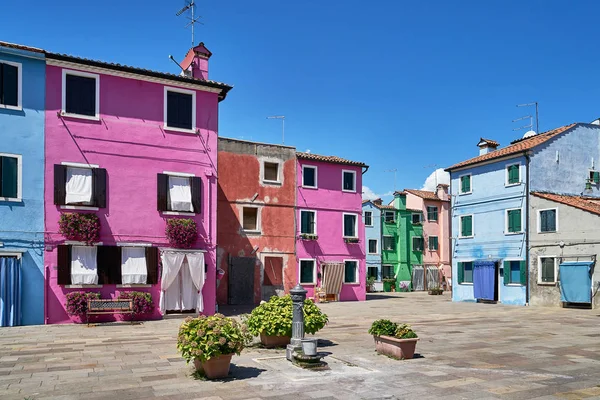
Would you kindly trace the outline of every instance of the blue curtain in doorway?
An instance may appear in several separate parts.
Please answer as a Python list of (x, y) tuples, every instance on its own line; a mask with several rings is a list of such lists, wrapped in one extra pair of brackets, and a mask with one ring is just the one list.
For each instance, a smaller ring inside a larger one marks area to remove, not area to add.
[(591, 269), (594, 263), (587, 261), (581, 262), (564, 262), (560, 264), (559, 269), (561, 300), (562, 302), (577, 303), (591, 303), (591, 289), (592, 284), (591, 275)]
[(473, 287), (475, 299), (494, 300), (495, 288), (495, 276), (496, 272), (495, 267), (495, 261), (475, 261), (473, 265)]
[(0, 327), (17, 326), (21, 324), (21, 276), (20, 261), (13, 257), (0, 257)]

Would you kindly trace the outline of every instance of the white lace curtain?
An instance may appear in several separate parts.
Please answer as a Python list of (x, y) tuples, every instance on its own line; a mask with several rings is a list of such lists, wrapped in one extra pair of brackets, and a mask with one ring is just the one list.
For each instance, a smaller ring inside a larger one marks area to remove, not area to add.
[(198, 313), (203, 311), (203, 297), (201, 293), (205, 281), (204, 260), (204, 254), (200, 252), (189, 253), (173, 251), (163, 251), (161, 254), (162, 266), (161, 289), (159, 308), (163, 314), (166, 308), (165, 306), (166, 292), (176, 279), (185, 260), (186, 259), (192, 281), (198, 293), (197, 299), (196, 310)]
[(192, 202), (191, 191), (190, 178), (186, 177), (169, 176), (169, 198), (172, 211), (178, 211), (193, 212), (193, 207)]
[(66, 188), (66, 196), (65, 198), (66, 204), (73, 204), (90, 202), (92, 198), (92, 170), (89, 168), (81, 168), (67, 167)]

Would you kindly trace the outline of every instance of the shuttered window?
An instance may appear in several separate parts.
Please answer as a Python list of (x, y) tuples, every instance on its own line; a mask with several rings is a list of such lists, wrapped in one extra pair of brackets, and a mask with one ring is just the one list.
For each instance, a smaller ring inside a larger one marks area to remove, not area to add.
[(344, 237), (354, 238), (357, 237), (357, 232), (356, 225), (357, 219), (356, 215), (352, 214), (344, 214), (343, 217), (343, 227)]
[(539, 281), (543, 283), (556, 283), (555, 268), (555, 262), (556, 262), (554, 257), (541, 257), (540, 260), (540, 266), (539, 271), (540, 277)]
[(387, 251), (394, 251), (395, 249), (395, 242), (394, 237), (390, 236), (384, 236), (383, 239), (383, 249)]
[(394, 223), (395, 221), (395, 212), (393, 211), (385, 211), (384, 214), (384, 221), (387, 223)]
[(87, 116), (96, 116), (97, 105), (96, 102), (97, 78), (75, 75), (66, 73), (65, 78), (65, 109), (66, 113)]
[(415, 213), (413, 213), (411, 219), (412, 217), (412, 224), (420, 224), (421, 222), (421, 214)]
[(316, 232), (315, 215), (315, 211), (301, 210), (301, 233), (306, 234), (315, 234)]
[(458, 283), (473, 283), (473, 263), (471, 262), (459, 262), (457, 266), (458, 276)]
[(171, 128), (186, 129), (190, 130), (193, 129), (193, 95), (191, 94), (177, 92), (168, 90), (166, 95), (167, 107), (167, 113), (166, 126)]
[(315, 280), (315, 260), (300, 260), (300, 284), (312, 284), (316, 283)]
[(20, 92), (19, 83), (19, 66), (2, 62), (0, 62), (0, 105), (2, 106), (19, 107), (19, 90)]
[(460, 177), (460, 193), (467, 193), (471, 192), (471, 175), (464, 175)]
[(513, 210), (507, 210), (506, 214), (507, 222), (507, 233), (520, 233), (522, 230), (522, 226), (521, 209), (517, 209)]
[(436, 236), (430, 236), (428, 240), (428, 242), (429, 250), (436, 251), (438, 250), (438, 237)]
[(358, 283), (358, 262), (356, 261), (351, 261), (347, 260), (349, 261), (345, 261), (344, 278), (344, 283)]
[(542, 210), (539, 212), (540, 224), (540, 232), (556, 232), (556, 209), (550, 209), (548, 210)]
[(368, 267), (367, 270), (367, 278), (374, 278), (376, 281), (378, 278), (378, 268), (376, 267)]
[(387, 265), (383, 265), (382, 268), (382, 276), (384, 279), (387, 278), (394, 278), (394, 271), (393, 266)]
[(512, 284), (521, 285), (526, 285), (526, 262), (517, 260), (515, 261), (504, 261), (504, 266), (503, 270), (504, 278), (504, 285)]
[(468, 237), (473, 236), (473, 218), (470, 214), (466, 216), (461, 216), (460, 219), (460, 236), (463, 237)]
[[(170, 183), (170, 175), (166, 174), (157, 174), (157, 211), (179, 211), (172, 208), (182, 208), (180, 207), (173, 207), (173, 203), (171, 201), (171, 189), (175, 190)], [(202, 196), (203, 184), (200, 177), (186, 177), (189, 181), (191, 197), (192, 212), (198, 214), (202, 213)]]
[(438, 219), (438, 207), (432, 206), (428, 206), (427, 209), (427, 220), (430, 221), (437, 221)]
[(520, 165), (518, 164), (512, 164), (514, 165), (509, 165), (507, 168), (507, 182), (509, 185), (516, 184), (520, 183)]
[(18, 191), (19, 185), (18, 178), (19, 180), (19, 158), (10, 156), (0, 156), (0, 198), (11, 199), (18, 199), (19, 195)]
[(413, 251), (423, 251), (424, 247), (424, 238), (420, 237), (413, 237), (412, 240), (413, 247)]
[[(74, 201), (67, 204), (67, 192), (68, 176), (72, 179), (76, 178), (72, 174), (68, 174), (69, 168), (76, 170), (87, 170), (85, 168), (75, 168), (59, 164), (54, 164), (54, 205), (67, 205), (69, 204), (91, 206), (101, 208), (106, 208), (107, 190), (107, 174), (106, 169), (100, 168), (86, 168), (91, 170), (91, 196), (89, 201)], [(82, 186), (84, 181), (78, 182), (75, 180), (71, 182), (71, 190), (78, 192), (82, 192), (86, 188)]]

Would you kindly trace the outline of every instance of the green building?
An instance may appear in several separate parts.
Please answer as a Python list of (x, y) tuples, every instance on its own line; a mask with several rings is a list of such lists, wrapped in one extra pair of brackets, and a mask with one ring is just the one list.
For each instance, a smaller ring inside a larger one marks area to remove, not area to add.
[(382, 278), (395, 278), (396, 291), (401, 290), (402, 282), (408, 285), (407, 290), (411, 290), (412, 270), (414, 265), (422, 265), (424, 244), (422, 223), (423, 219), (422, 211), (407, 209), (406, 204), (406, 195), (401, 192), (395, 192), (392, 204), (385, 206), (381, 206), (382, 232)]

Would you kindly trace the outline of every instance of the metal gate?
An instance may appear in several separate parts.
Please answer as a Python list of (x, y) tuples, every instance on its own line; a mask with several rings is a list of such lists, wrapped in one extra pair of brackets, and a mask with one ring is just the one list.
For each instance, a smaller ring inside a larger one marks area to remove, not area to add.
[(228, 304), (235, 305), (245, 305), (254, 304), (254, 279), (256, 258), (246, 257), (231, 257), (229, 267), (228, 292)]

